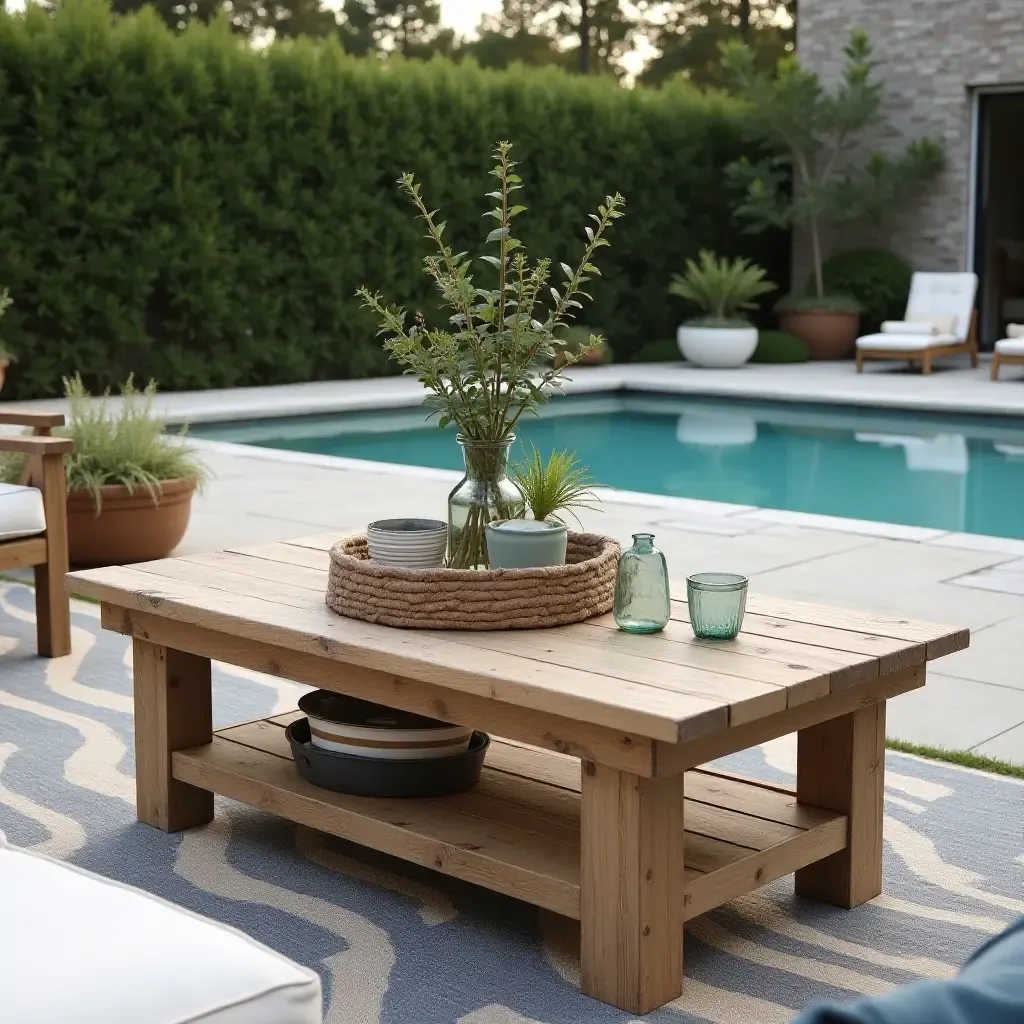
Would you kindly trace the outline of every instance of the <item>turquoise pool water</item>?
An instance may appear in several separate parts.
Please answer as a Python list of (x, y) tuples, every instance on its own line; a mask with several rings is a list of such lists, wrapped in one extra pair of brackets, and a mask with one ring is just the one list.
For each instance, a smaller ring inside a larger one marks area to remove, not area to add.
[[(601, 483), (614, 488), (1024, 539), (1024, 422), (987, 418), (912, 417), (907, 415), (799, 405), (753, 404), (638, 395), (564, 397), (551, 402), (542, 417), (524, 423), (519, 435), (545, 452), (555, 447), (575, 450)], [(196, 429), (196, 436), (284, 449), (419, 466), (459, 469), (462, 461), (453, 434), (426, 422), (421, 409), (209, 425)]]

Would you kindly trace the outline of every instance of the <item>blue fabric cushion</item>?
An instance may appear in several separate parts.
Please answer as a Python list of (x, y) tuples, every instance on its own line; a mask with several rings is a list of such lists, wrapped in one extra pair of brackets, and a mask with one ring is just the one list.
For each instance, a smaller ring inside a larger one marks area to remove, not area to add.
[(846, 1005), (820, 1005), (812, 1007), (797, 1019), (793, 1024), (1024, 1024), (1024, 917), (990, 940), (972, 955), (954, 980), (946, 981), (925, 981), (907, 985), (882, 997), (865, 999)]

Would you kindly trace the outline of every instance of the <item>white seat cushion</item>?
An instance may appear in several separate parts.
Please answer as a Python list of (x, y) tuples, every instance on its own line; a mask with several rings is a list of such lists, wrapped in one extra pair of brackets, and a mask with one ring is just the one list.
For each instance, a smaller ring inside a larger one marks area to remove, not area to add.
[(0, 483), (0, 542), (36, 535), (45, 532), (46, 525), (41, 491), (36, 488)]
[(320, 977), (234, 929), (208, 920), (154, 896), (39, 855), (0, 843), (0, 906), (4, 920), (0, 932), (0, 1019), (15, 1024), (174, 1024), (322, 1024)]
[(996, 342), (995, 347), (995, 351), (1001, 355), (1014, 356), (1024, 356), (1024, 337), (1018, 338), (1008, 338)]
[(893, 352), (905, 352), (912, 353), (956, 343), (961, 340), (950, 334), (896, 334), (878, 333), (857, 338), (856, 345), (857, 349)]

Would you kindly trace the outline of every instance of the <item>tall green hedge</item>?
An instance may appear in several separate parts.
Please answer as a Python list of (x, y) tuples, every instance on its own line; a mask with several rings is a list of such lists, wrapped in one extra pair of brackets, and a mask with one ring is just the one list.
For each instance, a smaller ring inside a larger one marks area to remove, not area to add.
[(207, 388), (389, 373), (370, 321), (352, 294), (363, 282), (411, 308), (433, 309), (432, 295), (421, 269), (422, 231), (394, 182), (406, 168), (420, 175), (431, 204), (444, 210), (457, 249), (479, 248), (491, 150), (496, 139), (512, 140), (526, 185), (522, 237), (534, 253), (572, 262), (580, 247), (585, 214), (608, 192), (622, 191), (630, 204), (605, 260), (606, 275), (585, 321), (605, 330), (623, 360), (652, 338), (671, 334), (681, 312), (664, 292), (670, 274), (702, 246), (754, 256), (782, 283), (789, 257), (785, 236), (740, 236), (721, 168), (745, 149), (733, 100), (676, 88), (644, 93), (546, 70), (483, 71), (469, 64), (357, 61), (335, 46), (300, 41), (253, 53), (219, 25), (174, 36), (149, 13), (117, 21), (99, 0), (68, 0), (54, 16), (33, 5), (26, 16), (0, 14), (0, 281), (16, 299), (2, 325), (3, 339), (19, 354), (4, 399), (52, 395), (62, 374), (79, 370), (94, 389), (121, 381), (130, 372), (157, 379), (165, 389)]

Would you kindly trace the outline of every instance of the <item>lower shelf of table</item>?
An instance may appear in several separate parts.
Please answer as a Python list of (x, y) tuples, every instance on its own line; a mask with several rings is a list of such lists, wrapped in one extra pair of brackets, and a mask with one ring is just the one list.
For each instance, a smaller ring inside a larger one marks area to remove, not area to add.
[[(306, 783), (295, 769), (284, 728), (298, 712), (219, 731), (211, 743), (172, 754), (173, 777), (294, 821), (575, 918), (580, 917), (580, 761), (567, 756), (497, 739), (493, 740), (480, 781), (471, 792), (441, 798), (410, 800), (357, 797), (334, 793)], [(692, 918), (846, 847), (847, 817), (798, 803), (791, 791), (709, 770), (693, 770), (685, 774), (685, 917)]]

